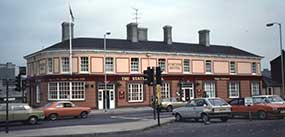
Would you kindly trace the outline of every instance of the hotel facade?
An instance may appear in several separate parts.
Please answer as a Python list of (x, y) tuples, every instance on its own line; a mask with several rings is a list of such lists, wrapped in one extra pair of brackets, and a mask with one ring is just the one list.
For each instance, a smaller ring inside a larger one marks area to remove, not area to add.
[[(73, 25), (70, 33), (68, 27), (70, 23), (62, 23), (62, 41), (47, 48), (31, 54), (24, 57), (27, 61), (28, 80), (30, 84), (28, 91), (28, 100), (31, 105), (35, 107), (44, 105), (48, 102), (63, 100), (68, 100), (80, 106), (86, 106), (96, 109), (103, 109), (107, 108), (112, 109), (122, 107), (150, 106), (152, 98), (152, 88), (147, 85), (143, 84), (143, 71), (150, 67), (160, 66), (163, 71), (162, 76), (161, 94), (162, 98), (178, 97), (185, 101), (195, 98), (200, 97), (205, 93), (210, 97), (220, 97), (226, 100), (233, 98), (243, 97), (261, 94), (262, 81), (260, 63), (262, 57), (230, 46), (216, 45), (210, 44), (210, 37), (209, 30), (199, 30), (199, 43), (181, 43), (172, 41), (172, 27), (167, 25), (163, 27), (163, 41), (149, 41), (147, 38), (147, 28), (141, 28), (135, 23), (131, 23), (127, 25), (127, 39), (106, 39), (106, 53), (104, 50), (104, 38), (72, 38), (72, 59), (70, 59), (69, 42), (70, 35), (73, 35)], [(107, 76), (107, 87), (108, 91), (104, 91), (104, 76), (105, 72)]]

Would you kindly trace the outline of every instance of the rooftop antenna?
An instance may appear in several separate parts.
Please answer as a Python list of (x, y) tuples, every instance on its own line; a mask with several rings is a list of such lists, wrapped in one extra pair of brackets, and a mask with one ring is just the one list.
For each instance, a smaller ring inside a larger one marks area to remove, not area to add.
[(139, 19), (138, 14), (138, 10), (140, 9), (136, 8), (133, 8), (134, 11), (135, 9), (135, 18), (132, 19), (135, 19), (135, 23), (139, 24), (138, 23), (138, 17)]

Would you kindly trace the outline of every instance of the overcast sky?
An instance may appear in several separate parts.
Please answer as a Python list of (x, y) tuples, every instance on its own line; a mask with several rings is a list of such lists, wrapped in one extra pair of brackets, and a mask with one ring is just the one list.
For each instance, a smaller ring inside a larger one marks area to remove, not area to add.
[[(173, 41), (194, 43), (198, 43), (198, 30), (205, 29), (210, 29), (210, 40), (211, 44), (230, 45), (264, 57), (262, 60), (262, 68), (270, 68), (270, 60), (280, 55), (279, 38), (279, 31), (277, 26), (267, 28), (265, 23), (276, 22), (285, 23), (285, 0), (186, 0), (79, 0), (71, 0), (71, 4), (75, 20), (75, 37), (93, 37), (102, 38), (105, 31), (111, 31), (111, 38), (115, 38), (126, 39), (126, 24), (134, 21), (134, 12), (133, 8), (139, 8), (139, 26), (148, 28), (148, 40), (163, 41), (162, 27), (170, 24), (173, 28)], [(0, 0), (0, 63), (12, 62), (18, 65), (25, 65), (24, 56), (61, 41), (61, 22), (69, 20), (68, 0)], [(285, 35), (284, 31), (283, 40)]]

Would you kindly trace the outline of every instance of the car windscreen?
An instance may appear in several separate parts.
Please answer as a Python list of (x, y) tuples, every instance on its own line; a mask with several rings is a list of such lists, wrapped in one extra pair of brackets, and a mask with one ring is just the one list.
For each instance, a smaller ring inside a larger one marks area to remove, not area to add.
[(224, 101), (225, 100), (219, 99), (208, 99), (209, 103), (210, 103), (214, 106), (220, 106), (227, 105), (229, 104)]
[(271, 103), (278, 102), (283, 102), (282, 98), (278, 96), (269, 96), (267, 99), (267, 101)]
[(253, 97), (253, 103), (256, 104), (267, 103), (265, 99), (267, 97)]
[(42, 107), (46, 108), (49, 107), (50, 107), (52, 103), (48, 102), (50, 103), (48, 103)]

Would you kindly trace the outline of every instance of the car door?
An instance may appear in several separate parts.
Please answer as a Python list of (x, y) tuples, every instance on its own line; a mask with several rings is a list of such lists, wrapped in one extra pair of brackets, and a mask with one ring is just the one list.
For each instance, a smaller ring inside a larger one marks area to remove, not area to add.
[(63, 107), (64, 115), (67, 116), (75, 116), (76, 114), (75, 115), (76, 111), (75, 109), (74, 109), (72, 104), (68, 102), (67, 103), (63, 103)]
[(13, 120), (17, 121), (26, 120), (28, 119), (28, 113), (26, 109), (25, 110), (24, 105), (16, 105), (12, 106), (12, 111), (13, 117), (12, 115), (13, 119)]
[(195, 116), (194, 112), (195, 110), (196, 104), (195, 100), (192, 100), (192, 102), (191, 100), (189, 104), (188, 102), (185, 106), (185, 113), (184, 116), (185, 114), (184, 118), (185, 117), (191, 118)]
[(202, 112), (203, 112), (204, 108), (204, 104), (206, 104), (204, 99), (199, 99), (195, 100), (196, 104), (195, 102), (196, 105), (193, 110), (193, 117), (198, 118), (200, 117)]
[(240, 112), (239, 98), (235, 98), (237, 99), (233, 99), (228, 103), (232, 106), (231, 109), (232, 113), (235, 114), (239, 114), (240, 113), (239, 110)]
[[(1, 105), (0, 108), (0, 122), (6, 121), (6, 105)], [(9, 116), (9, 120), (14, 120), (12, 118), (11, 105), (7, 105), (10, 107), (8, 109), (9, 113), (8, 111)]]

